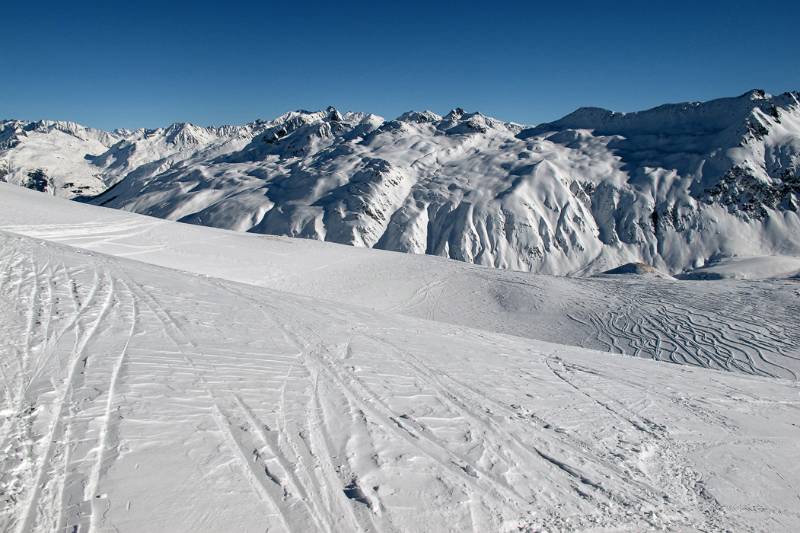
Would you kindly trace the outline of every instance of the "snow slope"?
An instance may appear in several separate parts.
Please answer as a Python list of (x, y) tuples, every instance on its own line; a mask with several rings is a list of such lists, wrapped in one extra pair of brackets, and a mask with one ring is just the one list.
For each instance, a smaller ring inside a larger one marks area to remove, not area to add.
[(687, 279), (758, 279), (781, 278), (800, 277), (800, 258), (796, 257), (777, 256), (755, 256), (753, 257), (738, 257), (722, 258), (704, 267), (687, 273), (682, 278)]
[(1, 231), (0, 258), (0, 365), (4, 387), (0, 388), (0, 527), (12, 531), (337, 531), (702, 530), (793, 531), (799, 527), (800, 401), (796, 382), (740, 375), (617, 356), (402, 316), (164, 268)]
[(177, 223), (50, 198), (22, 189), (0, 184), (0, 228), (107, 254), (136, 259), (158, 265), (378, 310), (570, 345), (738, 372), (796, 379), (800, 373), (800, 332), (797, 328), (797, 314), (800, 309), (800, 285), (793, 279), (760, 281), (685, 281), (622, 275), (587, 278), (552, 277), (480, 267), (434, 257), (392, 253), (311, 241), (231, 232)]

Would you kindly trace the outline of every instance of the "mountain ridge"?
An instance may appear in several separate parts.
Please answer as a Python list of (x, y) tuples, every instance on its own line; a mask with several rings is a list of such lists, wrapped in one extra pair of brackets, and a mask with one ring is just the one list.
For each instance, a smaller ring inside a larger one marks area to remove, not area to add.
[[(51, 193), (173, 220), (244, 231), (302, 237), (404, 252), (433, 254), (495, 267), (555, 274), (591, 274), (633, 262), (643, 262), (673, 274), (700, 267), (712, 260), (740, 255), (800, 255), (800, 100), (795, 92), (774, 96), (757, 89), (736, 97), (665, 105), (628, 114), (596, 108), (581, 108), (556, 121), (528, 127), (457, 108), (442, 116), (430, 111), (409, 111), (390, 121), (369, 113), (341, 112), (332, 107), (317, 112), (293, 111), (269, 121), (256, 121), (240, 126), (201, 127), (183, 122), (152, 130), (118, 131), (105, 138), (78, 130), (94, 144), (74, 142), (62, 151), (75, 161), (68, 178), (53, 179), (46, 167), (36, 179), (29, 176), (45, 158), (28, 157), (31, 168), (14, 166), (15, 153), (27, 148), (24, 143), (0, 150), (0, 179), (30, 186), (30, 180)], [(64, 191), (78, 173), (90, 184)], [(0, 141), (8, 126), (0, 121)]]

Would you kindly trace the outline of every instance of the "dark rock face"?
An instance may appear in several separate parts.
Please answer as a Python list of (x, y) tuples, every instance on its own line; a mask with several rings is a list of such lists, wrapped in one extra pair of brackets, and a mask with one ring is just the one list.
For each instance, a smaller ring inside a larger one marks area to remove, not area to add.
[(28, 173), (28, 179), (26, 183), (27, 188), (41, 192), (46, 192), (52, 187), (49, 179), (43, 169), (37, 169)]
[(652, 274), (660, 273), (653, 266), (642, 263), (628, 263), (606, 271), (602, 274), (613, 275), (626, 275), (631, 274), (635, 275)]
[(770, 210), (776, 210), (797, 212), (800, 204), (800, 175), (792, 169), (786, 169), (783, 175), (767, 182), (754, 176), (745, 169), (734, 165), (715, 186), (706, 190), (701, 199), (709, 204), (717, 203), (726, 207), (730, 213), (740, 216), (746, 219), (754, 218), (762, 220), (768, 217)]

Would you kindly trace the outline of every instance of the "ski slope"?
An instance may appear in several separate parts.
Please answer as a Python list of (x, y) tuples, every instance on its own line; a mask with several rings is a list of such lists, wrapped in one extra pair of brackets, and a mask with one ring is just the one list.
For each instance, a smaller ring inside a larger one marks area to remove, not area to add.
[(797, 382), (740, 375), (619, 356), (398, 315), (159, 267), (2, 231), (0, 306), (2, 393), (0, 527), (12, 531), (392, 531), (645, 530), (650, 529), (791, 531), (800, 526), (797, 502), (800, 497), (800, 403)]
[(51, 198), (20, 188), (0, 184), (0, 229), (117, 256), (237, 282), (271, 288), (376, 310), (575, 346), (748, 374), (796, 379), (800, 373), (800, 331), (797, 327), (800, 284), (790, 277), (796, 258), (776, 257), (747, 261), (749, 278), (758, 278), (758, 271), (787, 277), (774, 279), (702, 281), (662, 279), (651, 276), (622, 275), (575, 278), (543, 276), (479, 267), (436, 257), (399, 254), (312, 241), (216, 230)]

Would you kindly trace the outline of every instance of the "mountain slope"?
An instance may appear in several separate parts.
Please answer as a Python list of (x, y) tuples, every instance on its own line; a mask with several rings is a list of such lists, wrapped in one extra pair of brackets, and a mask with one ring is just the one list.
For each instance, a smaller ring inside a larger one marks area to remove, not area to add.
[(90, 158), (104, 152), (121, 137), (116, 133), (109, 133), (85, 127), (72, 122), (44, 121), (32, 122), (9, 120), (0, 122), (0, 180), (68, 198), (81, 195), (96, 195), (108, 188), (100, 170), (90, 163)]
[(101, 131), (69, 122), (47, 121), (30, 122), (11, 120), (0, 122), (0, 180), (67, 198), (95, 196), (125, 177), (133, 179), (147, 179), (172, 167), (179, 162), (192, 156), (207, 158), (239, 149), (263, 128), (265, 123), (257, 122), (240, 126), (200, 127), (189, 124), (174, 124), (166, 128), (130, 130)]
[[(697, 530), (749, 529), (789, 532), (798, 528), (797, 383), (645, 361), (372, 311), (366, 308), (185, 273), (0, 231), (0, 319), (2, 380), (0, 391), (0, 528), (19, 531), (109, 530), (130, 531), (354, 531)], [(182, 249), (208, 254), (208, 242), (200, 240)], [(332, 272), (325, 284), (334, 285), (340, 276)], [(343, 255), (359, 251), (339, 247)]]
[(527, 129), (457, 109), (443, 118), (432, 113), (408, 113), (388, 123), (358, 114), (344, 115), (335, 112), (296, 115), (264, 132), (240, 152), (171, 170), (149, 181), (131, 179), (96, 199), (98, 203), (182, 221), (246, 231), (303, 237), (406, 252), (433, 254), (496, 267), (558, 274), (602, 271), (624, 262), (642, 261), (673, 273), (697, 267), (724, 255), (800, 254), (798, 207), (800, 155), (800, 105), (794, 93), (773, 97), (754, 91), (741, 96), (702, 103), (668, 105), (638, 113), (624, 114), (585, 108), (557, 122)]
[(90, 157), (110, 188), (91, 202), (173, 220), (234, 230), (300, 237), (395, 251), (431, 254), (494, 267), (554, 274), (588, 274), (602, 272), (625, 263), (642, 262), (674, 275), (726, 257), (761, 255), (800, 255), (800, 101), (796, 92), (773, 96), (754, 90), (742, 96), (699, 103), (670, 104), (635, 113), (620, 113), (584, 107), (558, 121), (528, 128), (457, 109), (442, 117), (431, 112), (409, 112), (392, 121), (361, 113), (341, 113), (332, 108), (317, 112), (300, 111), (226, 132), (186, 125), (160, 130), (158, 137), (186, 139), (174, 153), (162, 148), (151, 152), (147, 139), (131, 134), (102, 155)]

